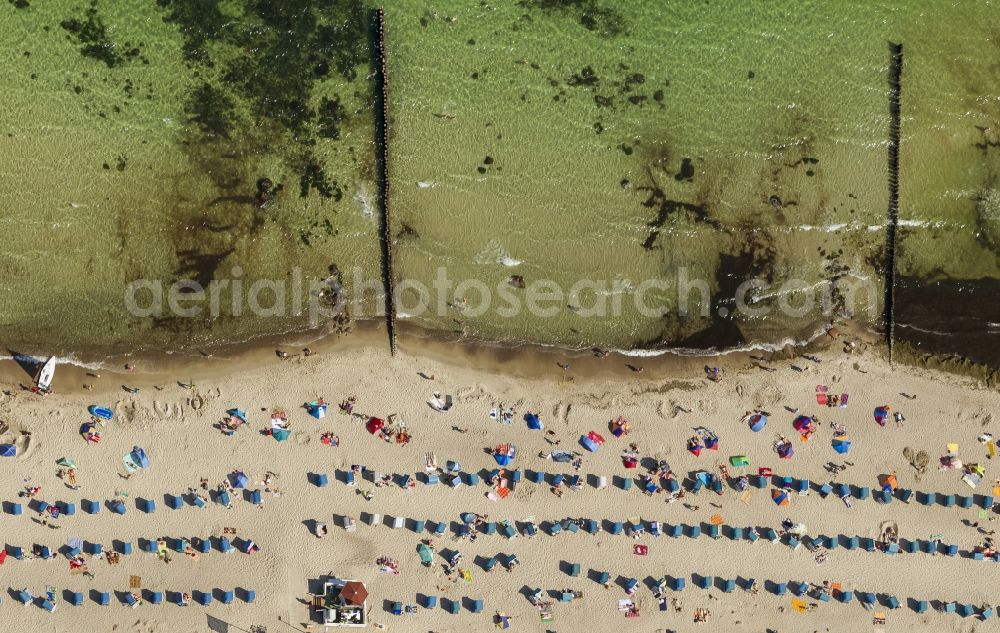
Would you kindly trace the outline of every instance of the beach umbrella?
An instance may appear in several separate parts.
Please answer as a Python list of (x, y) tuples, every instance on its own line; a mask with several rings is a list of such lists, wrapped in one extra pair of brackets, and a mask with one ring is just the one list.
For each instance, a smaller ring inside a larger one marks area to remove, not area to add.
[(687, 450), (696, 456), (700, 456), (701, 452), (704, 448), (700, 441), (693, 439), (688, 441), (687, 446)]
[(791, 442), (785, 442), (777, 446), (777, 452), (780, 458), (785, 459), (791, 458), (794, 454), (794, 450)]
[(373, 417), (368, 420), (367, 425), (367, 429), (371, 434), (375, 434), (382, 430), (385, 424), (384, 421), (377, 417)]
[(290, 436), (290, 430), (286, 429), (277, 428), (272, 430), (271, 434), (274, 439), (279, 442), (286, 441)]
[(599, 445), (587, 435), (582, 435), (579, 440), (581, 445), (589, 451), (592, 452), (598, 451)]
[(306, 406), (307, 411), (311, 416), (317, 419), (321, 419), (326, 416), (327, 409), (327, 405), (319, 401), (309, 402)]
[(812, 426), (813, 422), (812, 418), (804, 415), (800, 415), (795, 418), (793, 422), (793, 427), (798, 431), (802, 432), (808, 430)]
[(538, 414), (532, 413), (526, 413), (524, 417), (525, 420), (529, 429), (534, 430), (541, 430), (545, 427), (537, 415)]
[(718, 437), (714, 436), (708, 436), (704, 438), (704, 447), (709, 450), (718, 451), (719, 441)]
[(230, 475), (230, 480), (234, 488), (238, 489), (246, 487), (249, 482), (249, 477), (245, 473), (241, 471), (237, 471)]
[(846, 435), (835, 436), (832, 442), (832, 448), (839, 454), (847, 454), (849, 451), (851, 446), (851, 442)]
[(755, 413), (749, 417), (748, 423), (750, 428), (753, 432), (758, 432), (766, 426), (767, 422), (767, 416), (760, 413)]
[(513, 458), (513, 454), (511, 452), (505, 453), (498, 453), (500, 452), (494, 454), (494, 458), (497, 464), (501, 466), (505, 466), (509, 465)]
[(134, 446), (131, 454), (136, 464), (141, 468), (148, 468), (150, 463), (148, 458), (145, 452), (142, 448), (138, 446)]
[(16, 457), (16, 446), (12, 444), (5, 444), (0, 446), (0, 456), (5, 457)]
[(340, 592), (340, 598), (348, 604), (359, 606), (363, 605), (368, 596), (368, 591), (364, 584), (358, 581), (348, 581), (343, 587)]
[(234, 408), (226, 411), (227, 415), (238, 418), (240, 420), (244, 423), (248, 422), (247, 418), (247, 414), (242, 410), (238, 408)]
[(783, 490), (779, 489), (772, 489), (772, 499), (776, 505), (780, 506), (784, 506), (789, 504), (789, 497), (787, 493)]
[(880, 406), (875, 408), (874, 413), (874, 417), (876, 422), (881, 426), (885, 426), (886, 421), (890, 408), (891, 407), (885, 406)]

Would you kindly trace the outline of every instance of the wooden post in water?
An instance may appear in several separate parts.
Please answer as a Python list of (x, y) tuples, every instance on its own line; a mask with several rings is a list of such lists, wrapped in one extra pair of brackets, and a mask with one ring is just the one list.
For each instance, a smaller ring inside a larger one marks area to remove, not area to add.
[(885, 286), (885, 313), (884, 317), (890, 364), (893, 360), (894, 338), (894, 306), (896, 269), (895, 262), (896, 235), (898, 223), (898, 169), (899, 147), (901, 79), (903, 63), (903, 49), (901, 44), (889, 42), (890, 60), (888, 81), (889, 85), (889, 100), (890, 122), (888, 150), (888, 219), (886, 237)]
[(376, 157), (376, 169), (378, 189), (377, 202), (379, 209), (382, 256), (382, 273), (385, 297), (385, 315), (391, 355), (395, 354), (396, 349), (394, 281), (389, 196), (389, 164), (388, 155), (389, 127), (387, 73), (385, 39), (385, 19), (383, 6), (374, 10), (372, 27), (375, 53), (373, 62), (374, 108)]

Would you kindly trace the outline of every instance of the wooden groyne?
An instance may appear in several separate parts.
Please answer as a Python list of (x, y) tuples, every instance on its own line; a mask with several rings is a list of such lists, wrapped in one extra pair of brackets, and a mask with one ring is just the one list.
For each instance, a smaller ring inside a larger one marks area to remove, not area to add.
[(888, 218), (886, 235), (885, 282), (885, 333), (888, 346), (890, 364), (893, 360), (894, 340), (894, 308), (896, 271), (895, 260), (896, 238), (898, 223), (898, 204), (899, 200), (898, 187), (901, 80), (903, 65), (903, 49), (901, 44), (889, 42), (890, 62), (888, 79), (889, 87), (889, 101), (890, 121), (888, 151)]
[(394, 280), (391, 223), (389, 196), (389, 160), (388, 156), (389, 128), (387, 73), (385, 39), (385, 19), (383, 7), (378, 7), (372, 14), (373, 61), (374, 109), (376, 158), (376, 176), (378, 183), (377, 203), (379, 209), (382, 258), (382, 272), (385, 300), (385, 317), (391, 355), (395, 355), (396, 347)]

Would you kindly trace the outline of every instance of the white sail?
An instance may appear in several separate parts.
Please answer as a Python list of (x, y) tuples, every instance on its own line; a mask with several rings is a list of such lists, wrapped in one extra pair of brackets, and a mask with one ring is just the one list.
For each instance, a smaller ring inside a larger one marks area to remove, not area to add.
[(56, 365), (56, 361), (55, 357), (49, 357), (43, 365), (38, 374), (36, 381), (37, 388), (48, 391), (52, 382)]

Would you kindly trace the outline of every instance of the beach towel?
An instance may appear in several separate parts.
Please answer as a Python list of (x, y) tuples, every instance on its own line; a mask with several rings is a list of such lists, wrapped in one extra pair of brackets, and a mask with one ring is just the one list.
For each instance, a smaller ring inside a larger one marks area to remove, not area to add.
[(507, 487), (499, 486), (496, 491), (497, 495), (502, 499), (508, 498), (510, 492)]
[(828, 398), (826, 393), (817, 393), (816, 396), (817, 404), (822, 405), (827, 405)]
[(648, 547), (645, 545), (637, 544), (633, 546), (633, 554), (641, 556), (646, 556), (648, 553)]
[(849, 394), (845, 393), (842, 393), (840, 399), (840, 405), (839, 403), (840, 408), (846, 408), (848, 404)]

